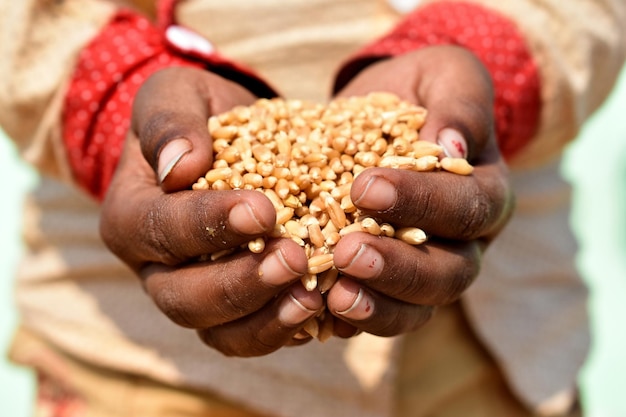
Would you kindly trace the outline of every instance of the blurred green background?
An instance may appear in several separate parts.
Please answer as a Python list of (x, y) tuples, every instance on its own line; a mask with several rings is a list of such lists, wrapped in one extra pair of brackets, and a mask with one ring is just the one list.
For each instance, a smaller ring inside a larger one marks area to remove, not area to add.
[[(568, 149), (562, 172), (574, 185), (574, 206), (572, 224), (581, 244), (581, 250), (578, 260), (580, 268), (591, 289), (590, 308), (594, 334), (594, 343), (591, 354), (581, 376), (585, 407), (588, 411), (588, 417), (626, 417), (626, 301), (626, 187), (626, 70), (624, 70), (615, 91), (599, 112), (587, 123), (580, 136)], [(3, 180), (5, 196), (0, 205), (0, 303), (0, 350), (4, 352), (16, 322), (12, 293), (13, 276), (21, 250), (19, 226), (24, 191), (36, 181), (35, 175), (20, 162), (13, 146), (0, 133), (0, 173)], [(1, 357), (0, 363), (0, 417), (30, 417), (30, 404), (34, 395), (32, 375), (27, 371), (14, 367)]]

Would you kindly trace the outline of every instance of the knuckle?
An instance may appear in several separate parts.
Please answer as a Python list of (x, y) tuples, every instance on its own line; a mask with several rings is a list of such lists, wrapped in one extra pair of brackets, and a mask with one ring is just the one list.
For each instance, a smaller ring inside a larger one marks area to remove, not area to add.
[(198, 336), (204, 344), (210, 347), (215, 349), (225, 356), (228, 357), (238, 357), (242, 356), (241, 351), (241, 346), (238, 344), (232, 343), (231, 338), (222, 337), (216, 334), (215, 329), (203, 329), (196, 332)]
[[(462, 257), (460, 264), (455, 270), (454, 275), (449, 278), (446, 285), (442, 287), (441, 293), (439, 297), (439, 305), (445, 305), (456, 301), (463, 294), (476, 278), (480, 269), (480, 263), (477, 245), (470, 245), (471, 248), (476, 248), (474, 253), (469, 253)], [(468, 249), (469, 252), (474, 249)]]
[(197, 324), (193, 317), (194, 316), (189, 309), (186, 304), (181, 302), (180, 294), (175, 290), (171, 288), (162, 289), (153, 295), (153, 300), (162, 312), (171, 320), (175, 323), (183, 327), (190, 328), (196, 328)]
[(375, 330), (371, 331), (372, 334), (383, 337), (390, 337), (394, 336), (398, 334), (403, 330), (403, 326), (406, 322), (402, 314), (398, 313), (398, 314), (387, 315), (383, 320), (377, 322)]
[(263, 341), (262, 337), (258, 337), (250, 331), (246, 331), (246, 337), (242, 338), (238, 336), (224, 333), (234, 333), (235, 329), (232, 328), (219, 330), (214, 328), (197, 331), (198, 335), (203, 343), (217, 350), (227, 357), (257, 357), (267, 355), (282, 347), (275, 344)]
[(219, 316), (223, 317), (224, 320), (231, 320), (242, 317), (250, 312), (251, 306), (251, 299), (254, 295), (245, 286), (236, 284), (237, 280), (223, 280), (223, 284), (221, 288), (219, 300), (222, 300), (215, 305), (219, 312)]
[(458, 238), (462, 240), (471, 240), (476, 238), (487, 228), (489, 220), (493, 217), (492, 212), (494, 208), (493, 204), (489, 204), (489, 196), (482, 192), (470, 199), (471, 204), (465, 208), (464, 212), (460, 214), (460, 228), (458, 234)]
[(166, 220), (167, 216), (161, 206), (157, 206), (147, 212), (145, 224), (147, 232), (146, 237), (146, 243), (149, 247), (154, 248), (155, 261), (170, 266), (178, 265), (185, 260), (173, 251), (169, 242), (168, 233), (166, 232), (167, 228), (163, 226), (167, 224)]
[[(401, 210), (406, 207), (410, 207), (414, 208), (410, 212), (410, 218), (405, 216), (405, 221), (402, 223), (407, 225), (418, 226), (424, 224), (431, 215), (437, 212), (436, 208), (435, 193), (430, 192), (426, 187), (419, 187), (417, 190), (413, 190), (407, 197), (407, 204), (397, 204)], [(406, 187), (399, 187), (400, 191)], [(402, 199), (402, 193), (400, 197)]]
[[(369, 332), (382, 337), (391, 337), (417, 329), (426, 323), (432, 316), (434, 308), (430, 306), (416, 305), (407, 305), (396, 308), (392, 314), (380, 314), (374, 329)], [(379, 318), (384, 316), (384, 319)]]
[(251, 343), (248, 350), (247, 355), (251, 357), (262, 356), (269, 354), (279, 349), (282, 345), (276, 345), (276, 342), (267, 341), (262, 337), (251, 337)]

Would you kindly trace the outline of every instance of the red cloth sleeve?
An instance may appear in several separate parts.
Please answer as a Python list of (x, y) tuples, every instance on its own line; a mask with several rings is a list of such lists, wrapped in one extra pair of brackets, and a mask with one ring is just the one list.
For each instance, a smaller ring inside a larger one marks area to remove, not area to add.
[[(126, 10), (120, 10), (105, 28), (81, 52), (65, 98), (62, 120), (63, 129), (62, 134), (70, 167), (77, 183), (98, 200), (102, 200), (115, 170), (130, 123), (132, 101), (141, 84), (152, 74), (162, 68), (174, 66), (188, 66), (207, 69), (242, 85), (260, 97), (271, 97), (276, 95), (273, 89), (251, 71), (224, 58), (215, 50), (209, 41), (183, 27), (171, 25), (171, 20), (158, 26), (139, 14)], [(172, 9), (173, 1), (162, 2)]]
[(495, 89), (495, 110), (497, 139), (504, 158), (510, 158), (531, 140), (538, 127), (541, 108), (540, 87), (540, 79), (537, 66), (528, 49), (523, 36), (512, 21), (498, 13), (478, 5), (461, 2), (439, 2), (429, 4), (419, 8), (406, 16), (391, 32), (363, 48), (341, 68), (336, 79), (335, 92), (344, 86), (360, 71), (373, 62), (428, 46), (434, 45), (451, 44), (462, 46), (472, 51), (483, 63), (491, 75)]

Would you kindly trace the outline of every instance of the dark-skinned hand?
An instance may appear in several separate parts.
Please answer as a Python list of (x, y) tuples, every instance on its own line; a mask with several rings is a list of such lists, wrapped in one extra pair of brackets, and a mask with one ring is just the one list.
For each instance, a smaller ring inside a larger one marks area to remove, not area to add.
[(428, 234), (429, 240), (421, 246), (411, 246), (396, 239), (372, 236), (366, 233), (352, 233), (341, 239), (334, 250), (334, 262), (344, 276), (327, 294), (328, 310), (341, 320), (335, 326), (339, 335), (349, 335), (358, 330), (384, 336), (390, 336), (412, 331), (424, 324), (431, 316), (435, 307), (457, 300), (478, 274), (483, 250), (511, 216), (513, 197), (507, 178), (507, 171), (496, 146), (494, 131), (492, 85), (488, 74), (480, 62), (469, 52), (459, 47), (441, 46), (427, 48), (371, 65), (357, 75), (338, 95), (343, 96), (364, 95), (373, 91), (387, 91), (428, 110), (426, 123), (420, 132), (420, 139), (441, 144), (449, 156), (466, 157), (475, 167), (473, 175), (465, 176), (444, 172), (418, 172), (380, 168), (368, 169), (359, 175), (352, 186), (351, 197), (356, 206), (364, 213), (399, 227), (419, 227)]
[[(202, 341), (227, 355), (252, 356), (267, 354), (283, 346), (301, 343), (292, 337), (299, 333), (303, 324), (323, 306), (318, 292), (307, 292), (298, 281), (306, 269), (306, 258), (301, 248), (288, 239), (270, 240), (263, 254), (242, 253), (213, 262), (197, 262), (199, 256), (234, 247), (273, 230), (275, 211), (263, 194), (251, 191), (185, 191), (212, 163), (211, 141), (206, 128), (206, 119), (240, 104), (249, 105), (255, 98), (244, 89), (217, 76), (198, 70), (178, 68), (160, 71), (143, 86), (135, 100), (132, 127), (120, 165), (103, 206), (101, 229), (106, 244), (141, 277), (144, 287), (160, 309), (177, 324), (197, 329)], [(433, 47), (372, 65), (358, 75), (339, 95), (363, 95), (372, 91), (389, 91), (429, 109), (427, 123), (421, 131), (421, 139), (440, 141), (453, 156), (467, 156), (477, 168), (469, 178), (446, 173), (417, 173), (375, 168), (361, 174), (353, 185), (352, 198), (360, 210), (398, 226), (417, 226), (429, 233), (430, 241), (419, 248), (394, 240), (357, 233), (343, 238), (335, 249), (335, 262), (344, 275), (327, 296), (328, 309), (339, 318), (335, 333), (346, 338), (359, 330), (386, 336), (412, 331), (427, 321), (435, 307), (456, 300), (477, 275), (482, 251), (506, 221), (512, 209), (512, 196), (494, 139), (491, 83), (483, 67), (469, 52), (455, 47)]]
[(255, 356), (267, 354), (287, 344), (299, 343), (292, 337), (301, 330), (302, 324), (323, 307), (319, 292), (307, 292), (298, 280), (308, 265), (303, 249), (290, 239), (271, 239), (262, 254), (253, 254), (248, 251), (213, 262), (198, 262), (198, 258), (224, 249), (237, 247), (272, 230), (275, 223), (275, 211), (270, 201), (261, 193), (254, 191), (191, 191), (190, 186), (212, 166), (212, 144), (206, 124), (210, 115), (221, 113), (237, 105), (250, 105), (257, 98), (241, 87), (209, 72), (188, 68), (172, 68), (158, 72), (145, 82), (135, 98), (131, 128), (121, 160), (102, 207), (101, 236), (110, 249), (138, 274), (146, 291), (162, 312), (179, 325), (195, 329), (204, 342), (226, 355)]

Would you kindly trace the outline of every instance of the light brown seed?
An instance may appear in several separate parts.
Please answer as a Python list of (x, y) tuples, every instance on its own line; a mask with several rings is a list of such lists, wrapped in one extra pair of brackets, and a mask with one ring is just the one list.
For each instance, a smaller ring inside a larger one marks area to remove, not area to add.
[(380, 167), (384, 167), (398, 169), (412, 169), (415, 165), (415, 158), (408, 156), (399, 156), (394, 155), (390, 156), (386, 156), (381, 159), (379, 165)]
[(213, 142), (213, 153), (218, 154), (224, 150), (230, 147), (231, 145), (230, 141), (226, 139), (214, 139)]
[(330, 269), (333, 265), (333, 254), (329, 253), (323, 254), (315, 255), (308, 260), (307, 273), (316, 275), (320, 273), (324, 272)]
[(320, 247), (324, 246), (325, 242), (325, 238), (322, 233), (321, 228), (318, 221), (314, 222), (316, 223), (312, 223), (307, 226), (309, 238), (315, 247)]
[(392, 141), (392, 146), (394, 150), (397, 155), (405, 155), (411, 150), (411, 146), (409, 142), (405, 139), (402, 137), (397, 137)]
[(418, 245), (423, 243), (427, 240), (427, 236), (423, 230), (419, 228), (413, 227), (407, 227), (401, 228), (395, 231), (394, 237), (399, 239), (406, 243), (413, 245)]
[(339, 185), (332, 189), (330, 192), (331, 195), (335, 200), (340, 201), (346, 196), (349, 196), (351, 188), (352, 183), (347, 183), (345, 184)]
[(211, 116), (208, 120), (207, 126), (208, 128), (209, 133), (213, 136), (213, 132), (218, 129), (221, 125), (219, 118), (216, 116)]
[(317, 320), (318, 319), (314, 317), (309, 320), (304, 324), (303, 329), (305, 332), (314, 338), (317, 338), (319, 334), (319, 324)]
[(300, 199), (296, 196), (292, 194), (289, 194), (283, 201), (285, 206), (288, 207), (295, 209), (302, 206)]
[(272, 162), (264, 162), (262, 161), (257, 163), (256, 170), (257, 173), (264, 177), (267, 177), (272, 175), (274, 171), (274, 166)]
[(258, 188), (262, 187), (263, 183), (263, 177), (261, 174), (248, 172), (248, 173), (244, 174), (243, 177), (244, 183), (250, 185), (254, 188)]
[(244, 169), (245, 172), (250, 173), (256, 173), (256, 169), (257, 161), (252, 157), (246, 157), (242, 159), (242, 165)]
[(303, 160), (303, 162), (307, 164), (312, 167), (322, 167), (327, 165), (328, 161), (328, 157), (324, 154), (320, 152), (316, 152), (305, 156)]
[(220, 126), (212, 130), (211, 134), (213, 138), (218, 139), (225, 139), (229, 140), (234, 138), (238, 132), (238, 128), (235, 126), (231, 126)]
[(276, 134), (275, 139), (277, 147), (278, 154), (288, 156), (291, 154), (292, 144), (291, 146), (291, 141), (286, 133), (281, 131)]
[(419, 141), (416, 141), (411, 144), (411, 148), (412, 148), (411, 152), (415, 158), (419, 158), (423, 156), (437, 156), (443, 153), (443, 148), (439, 145), (428, 141), (423, 140)]
[(276, 218), (276, 222), (279, 224), (284, 224), (293, 217), (294, 213), (294, 208), (290, 207), (284, 207), (278, 210), (277, 211)]
[(225, 167), (223, 168), (216, 168), (211, 170), (206, 173), (205, 178), (208, 182), (208, 183), (212, 184), (219, 180), (228, 180), (232, 176), (233, 170), (229, 167)]
[[(307, 273), (302, 276), (301, 281), (301, 282), (307, 291), (314, 291), (317, 286), (317, 276), (314, 274), (312, 274)], [(316, 335), (310, 334), (314, 337), (316, 337)]]
[(327, 246), (332, 247), (336, 245), (339, 241), (341, 239), (341, 235), (337, 232), (332, 232), (331, 234), (330, 232), (326, 238), (326, 242), (325, 242)]
[(349, 214), (352, 213), (356, 212), (356, 207), (352, 201), (350, 195), (345, 195), (347, 196), (342, 197), (340, 204), (341, 207), (343, 211)]
[(265, 247), (265, 240), (261, 237), (260, 237), (251, 241), (247, 244), (249, 250), (253, 253), (261, 253), (264, 251)]
[(263, 177), (262, 183), (262, 187), (265, 189), (272, 189), (275, 187), (278, 180), (275, 176), (270, 176), (268, 177)]
[(291, 219), (284, 223), (287, 232), (292, 236), (299, 237), (300, 239), (305, 240), (309, 238), (308, 228), (300, 223), (301, 222)]
[(447, 171), (457, 174), (462, 175), (470, 175), (473, 171), (473, 166), (468, 163), (464, 158), (458, 158), (444, 157), (440, 162), (442, 168)]
[(285, 224), (276, 223), (273, 228), (271, 232), (269, 234), (270, 237), (275, 238), (279, 238), (285, 236), (287, 233), (286, 229), (284, 225)]
[(361, 223), (361, 226), (364, 231), (375, 236), (379, 236), (382, 233), (380, 225), (378, 224), (376, 220), (370, 217), (365, 217), (367, 218), (362, 219), (360, 223)]
[(220, 179), (216, 181), (211, 185), (211, 189), (217, 191), (224, 191), (231, 190), (231, 188), (227, 181)]
[(381, 234), (387, 237), (394, 237), (395, 235), (395, 229), (391, 224), (387, 223), (380, 224)]
[(275, 166), (272, 176), (277, 177), (275, 178), (289, 180), (293, 178), (293, 176), (291, 170), (287, 167), (281, 167)]
[(272, 203), (272, 204), (277, 212), (279, 210), (285, 207), (283, 201), (273, 189), (263, 188), (263, 192), (268, 198)]
[(361, 222), (355, 222), (351, 224), (346, 226), (339, 231), (340, 236), (344, 236), (350, 233), (357, 232), (363, 232), (364, 230), (362, 225)]
[(277, 194), (280, 198), (284, 200), (285, 199), (291, 194), (289, 183), (285, 178), (278, 178), (277, 182), (274, 188)]
[(233, 164), (241, 159), (241, 155), (238, 149), (234, 146), (230, 146), (223, 149), (222, 151), (218, 152), (215, 158), (219, 160), (224, 160), (229, 164)]
[(333, 266), (333, 267), (329, 269), (323, 273), (318, 276), (318, 282), (317, 286), (319, 291), (323, 294), (330, 290), (337, 280), (339, 275), (339, 270)]
[(346, 215), (345, 211), (341, 207), (341, 205), (330, 195), (324, 196), (324, 202), (328, 213), (332, 222), (337, 228), (337, 229), (341, 229), (346, 226)]
[(192, 189), (195, 190), (207, 190), (209, 189), (209, 185), (207, 180), (203, 177), (200, 177), (197, 182), (193, 184)]
[(330, 314), (324, 314), (323, 318), (319, 324), (319, 329), (318, 333), (317, 338), (321, 343), (323, 343), (330, 339), (333, 335), (334, 329), (334, 317)]
[(364, 152), (359, 152), (354, 155), (354, 161), (359, 164), (365, 167), (371, 167), (376, 166), (380, 162), (381, 158), (379, 154), (373, 151), (368, 151)]
[(436, 169), (439, 163), (438, 157), (434, 156), (426, 155), (415, 159), (414, 164), (414, 170), (422, 172), (432, 171), (432, 170)]

